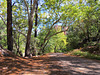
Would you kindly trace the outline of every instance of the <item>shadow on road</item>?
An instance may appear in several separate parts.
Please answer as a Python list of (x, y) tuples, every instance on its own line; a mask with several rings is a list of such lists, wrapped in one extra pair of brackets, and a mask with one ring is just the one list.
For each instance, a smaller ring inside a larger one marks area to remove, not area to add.
[(16, 74), (14, 75), (18, 74), (25, 75), (25, 74), (42, 75), (100, 75), (100, 63), (98, 63), (94, 61), (83, 58), (68, 56), (66, 56), (60, 53), (52, 53), (54, 54), (49, 54), (44, 56), (36, 57), (29, 58), (13, 57), (0, 57), (1, 61), (0, 59), (0, 74), (3, 75), (8, 74), (6, 75), (12, 74)]

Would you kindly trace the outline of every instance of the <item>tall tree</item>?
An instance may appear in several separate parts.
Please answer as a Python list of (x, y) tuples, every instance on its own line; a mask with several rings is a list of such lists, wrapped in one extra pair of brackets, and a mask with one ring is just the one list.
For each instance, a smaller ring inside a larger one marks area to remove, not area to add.
[(13, 44), (12, 31), (12, 0), (7, 0), (7, 40), (8, 50), (12, 51), (13, 49)]
[(37, 2), (37, 0), (32, 1), (34, 0), (29, 1), (32, 2), (30, 4), (30, 8), (31, 6), (30, 11), (28, 5), (28, 4), (26, 0), (24, 0), (25, 5), (27, 9), (28, 17), (28, 30), (26, 43), (25, 52), (25, 56), (29, 56), (30, 48), (31, 35), (33, 24), (34, 14), (35, 10), (35, 6)]
[(36, 4), (35, 16), (35, 33), (34, 37), (37, 37), (37, 26), (38, 14), (38, 0)]

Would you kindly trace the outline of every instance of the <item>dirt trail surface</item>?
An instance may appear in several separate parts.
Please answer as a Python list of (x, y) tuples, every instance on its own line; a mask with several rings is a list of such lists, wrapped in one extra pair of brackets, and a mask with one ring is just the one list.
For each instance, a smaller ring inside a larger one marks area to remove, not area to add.
[(0, 57), (0, 75), (100, 75), (100, 62), (98, 62), (93, 60), (77, 57), (72, 56), (68, 56), (62, 53), (51, 53), (49, 54), (43, 55), (43, 56), (28, 58), (24, 58), (16, 56), (10, 57), (12, 56), (8, 57), (3, 57), (5, 56)]

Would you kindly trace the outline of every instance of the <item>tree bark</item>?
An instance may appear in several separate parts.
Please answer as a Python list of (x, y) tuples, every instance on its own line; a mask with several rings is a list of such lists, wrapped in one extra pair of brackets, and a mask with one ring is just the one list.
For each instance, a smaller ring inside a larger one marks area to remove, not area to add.
[(29, 26), (28, 30), (27, 39), (25, 51), (25, 56), (29, 56), (30, 52), (30, 48), (31, 36), (32, 29), (33, 23), (32, 19), (30, 20), (29, 21)]
[(29, 25), (28, 30), (26, 42), (25, 52), (25, 56), (30, 56), (30, 48), (31, 36), (32, 29), (33, 25), (33, 21), (34, 17), (35, 7), (37, 0), (34, 0), (33, 5), (32, 4), (32, 0), (31, 3), (31, 9), (29, 13), (29, 9), (28, 8), (29, 8), (27, 2), (24, 0), (24, 2), (27, 8), (28, 17), (28, 27)]
[(38, 11), (38, 0), (36, 4), (35, 16), (35, 25), (36, 29), (35, 27), (35, 33), (34, 37), (37, 37), (37, 26), (38, 14), (37, 15)]
[(8, 50), (12, 51), (13, 49), (13, 44), (12, 31), (12, 0), (7, 0), (7, 40)]

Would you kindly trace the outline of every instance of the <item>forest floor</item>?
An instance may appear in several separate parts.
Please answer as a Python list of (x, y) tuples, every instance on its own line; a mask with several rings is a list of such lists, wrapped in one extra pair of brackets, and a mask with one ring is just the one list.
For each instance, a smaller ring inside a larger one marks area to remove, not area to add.
[(6, 56), (8, 57), (1, 56), (0, 59), (0, 75), (100, 75), (100, 61), (93, 60), (84, 58), (82, 58), (74, 56), (70, 56), (66, 54), (60, 53), (51, 53), (41, 56), (38, 57), (24, 58), (16, 56), (8, 56), (10, 57)]

